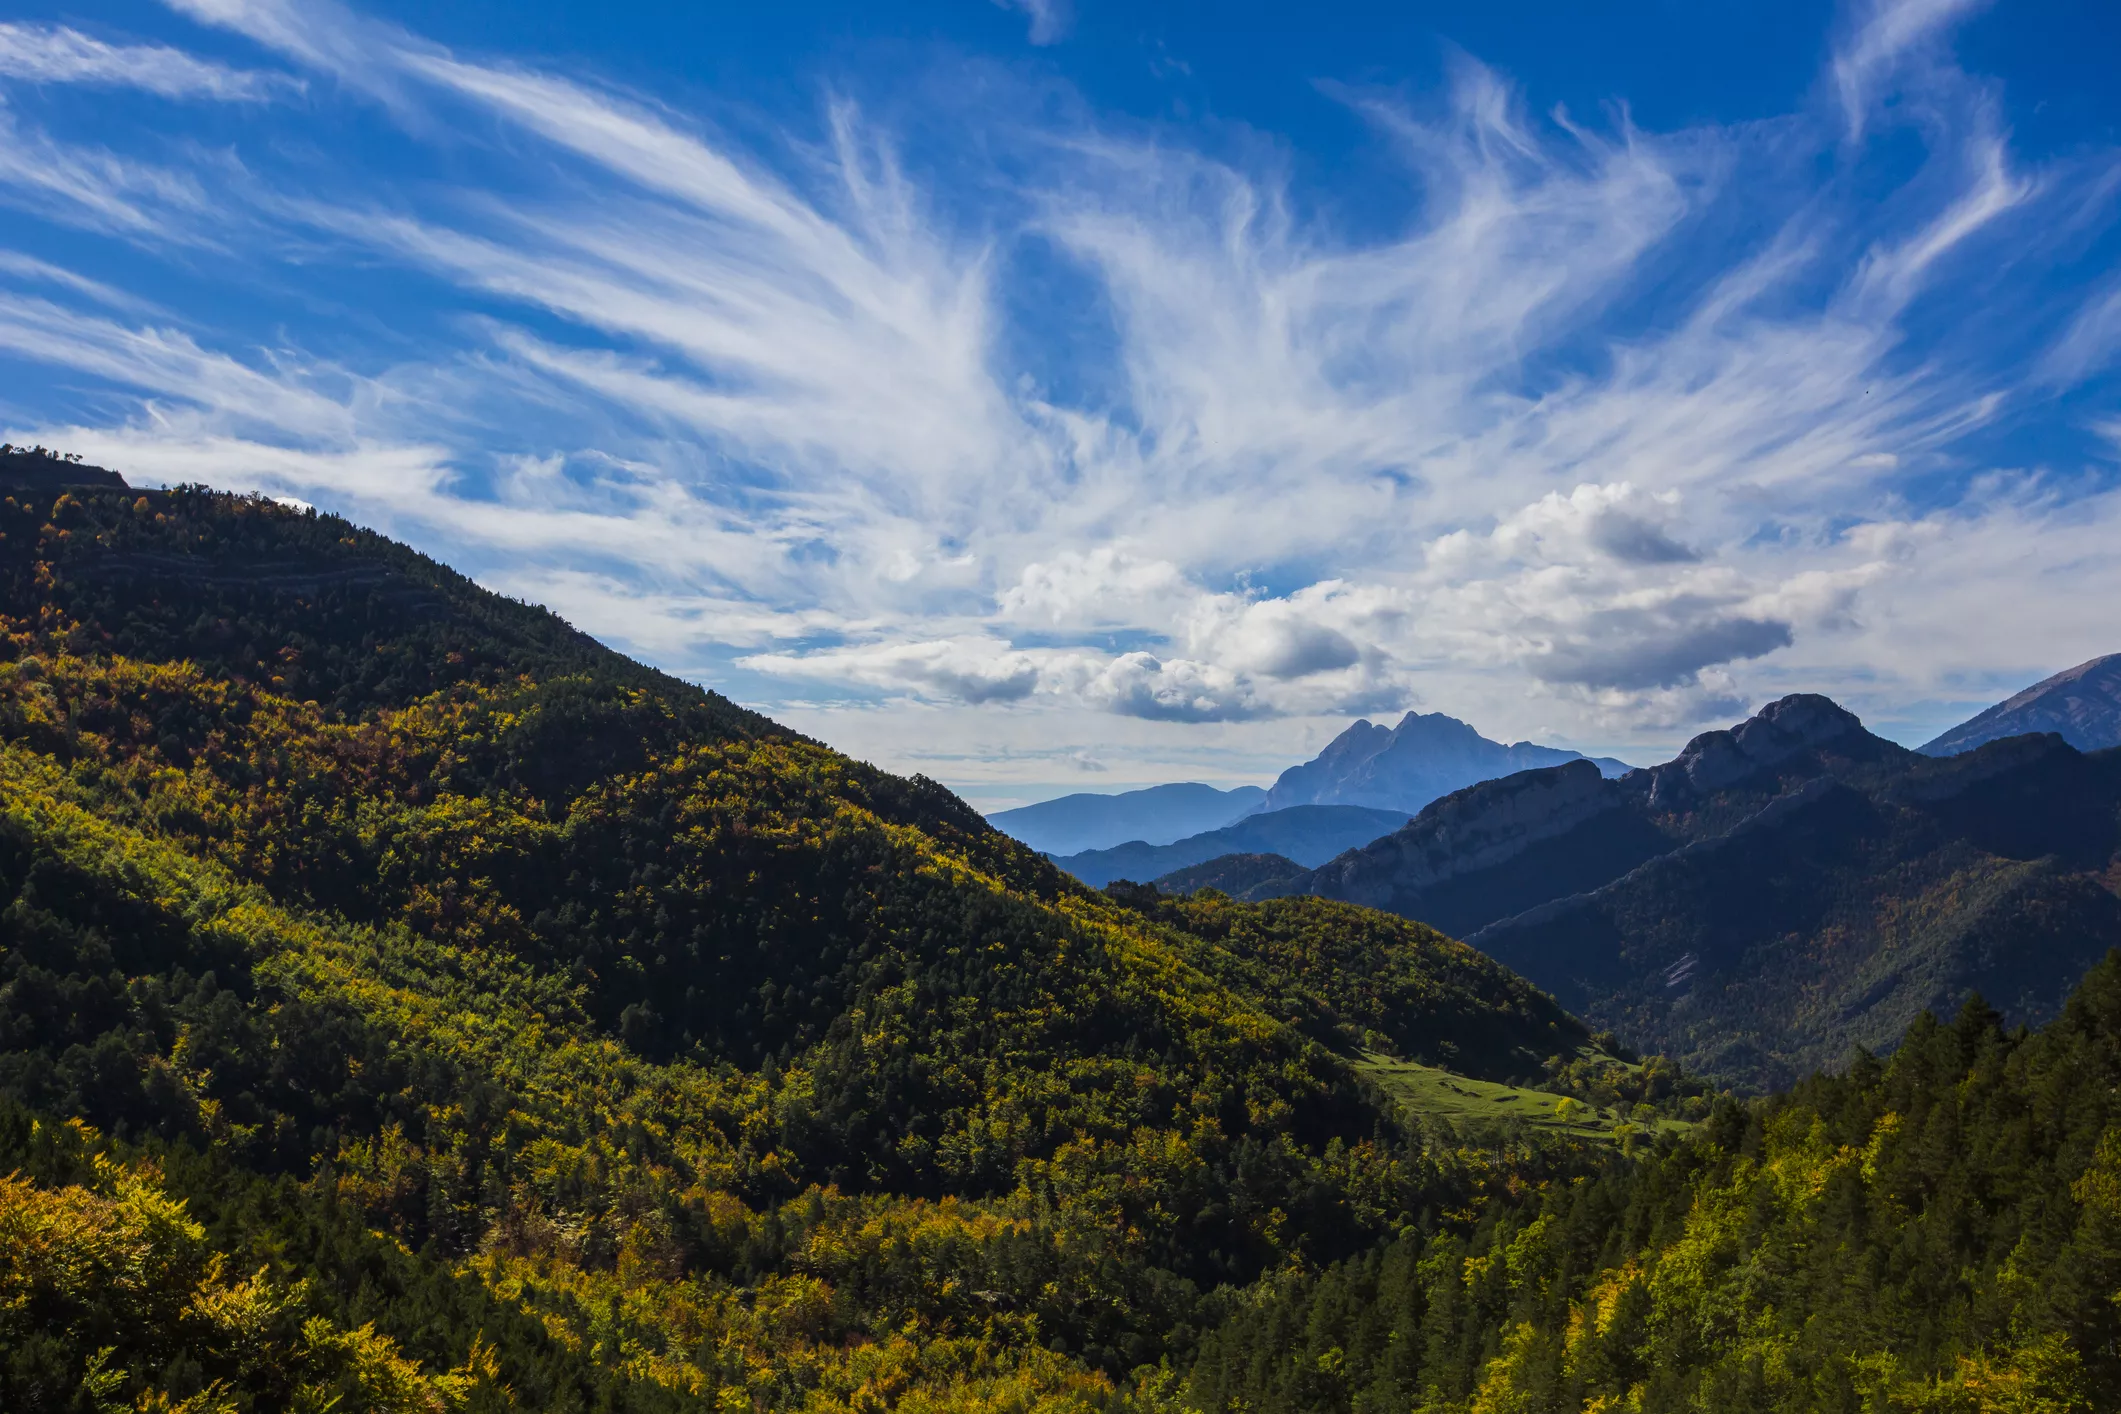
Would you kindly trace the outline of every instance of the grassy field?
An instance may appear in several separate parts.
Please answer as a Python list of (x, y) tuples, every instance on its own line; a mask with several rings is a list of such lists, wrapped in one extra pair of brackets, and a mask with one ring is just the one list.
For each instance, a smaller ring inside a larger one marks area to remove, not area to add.
[(1602, 1110), (1583, 1101), (1537, 1090), (1472, 1079), (1438, 1068), (1402, 1061), (1372, 1052), (1357, 1062), (1357, 1069), (1382, 1085), (1401, 1105), (1411, 1112), (1448, 1119), (1457, 1126), (1483, 1126), (1517, 1121), (1531, 1127), (1571, 1133), (1586, 1138), (1618, 1140), (1630, 1133), (1686, 1127), (1679, 1121), (1664, 1118), (1633, 1120), (1617, 1109)]

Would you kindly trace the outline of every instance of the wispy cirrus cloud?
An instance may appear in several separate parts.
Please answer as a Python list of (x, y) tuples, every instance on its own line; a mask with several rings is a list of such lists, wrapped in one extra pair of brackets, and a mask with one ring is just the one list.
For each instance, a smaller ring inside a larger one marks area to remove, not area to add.
[(17, 252), (0, 250), (0, 273), (30, 287), (54, 287), (83, 298), (90, 303), (137, 314), (154, 311), (152, 302), (102, 281), (91, 279), (56, 264)]
[(2071, 387), (2110, 369), (2121, 354), (2121, 279), (2108, 280), (2087, 299), (2041, 360), (2038, 371), (2048, 383)]
[[(144, 314), (42, 259), (0, 263), (0, 350), (98, 382), (101, 418), (11, 414), (16, 424), (142, 473), (256, 485), (376, 519), (603, 634), (873, 752), (916, 763), (941, 713), (998, 758), (1038, 737), (1183, 758), (1179, 740), (1266, 741), (1273, 725), (1430, 704), (1508, 734), (1656, 742), (1790, 684), (1905, 698), (1938, 691), (1986, 653), (2042, 651), (2000, 628), (1982, 646), (1929, 629), (1965, 563), (2028, 566), (2028, 542), (2080, 544), (2079, 583), (2121, 589), (2110, 482), (1994, 464), (1988, 437), (2056, 387), (2106, 376), (2110, 286), (2060, 316), (2030, 300), (2010, 336), (2046, 352), (2009, 364), (1993, 353), (2013, 271), (2036, 271), (2068, 206), (2078, 241), (2111, 153), (2042, 166), (2015, 155), (1990, 91), (1952, 66), (1943, 43), (1964, 6), (1916, 1), (1852, 10), (1817, 109), (1746, 127), (1661, 132), (1536, 112), (1503, 76), (1466, 59), (1431, 99), (1340, 93), (1398, 162), (1400, 221), (1357, 238), (1296, 198), (1273, 164), (1211, 156), (1174, 133), (1013, 99), (1007, 75), (985, 75), (976, 150), (908, 148), (836, 97), (803, 142), (737, 142), (698, 117), (518, 61), (463, 55), (337, 6), (185, 0), (177, 8), (335, 83), (336, 102), (418, 148), (478, 152), (485, 183), (398, 181), (347, 150), (277, 168), (269, 141), (183, 162), (20, 128), (50, 200), (117, 239), (156, 248), (158, 212), (216, 209), (232, 259), (298, 262), (307, 281), (411, 280), (448, 316), (349, 355)], [(1092, 293), (1076, 306), (1028, 309), (1016, 293), (1043, 269)], [(1993, 291), (1981, 328), (1944, 313), (1948, 291), (1976, 268)], [(1095, 376), (1059, 379), (1022, 349), (1087, 348)], [(1914, 166), (1871, 154), (1885, 135), (1921, 146)], [(2056, 652), (2091, 631), (2056, 617)]]
[(195, 173), (123, 155), (97, 145), (56, 141), (0, 106), (0, 203), (68, 227), (171, 244), (192, 243), (204, 238), (196, 226), (211, 207), (207, 186)]
[(1832, 57), (1830, 69), (1850, 141), (1859, 140), (1872, 120), (1875, 108), (1891, 89), (1913, 73), (1918, 77), (1932, 77), (1949, 66), (1941, 51), (1957, 23), (1985, 6), (1986, 0), (1860, 0), (1846, 11), (1847, 33)]
[(166, 98), (256, 102), (300, 86), (290, 75), (234, 69), (165, 45), (112, 44), (66, 26), (0, 22), (0, 78), (51, 84), (115, 85), (139, 89)]
[(1066, 36), (1074, 18), (1069, 0), (993, 0), (1000, 7), (1022, 13), (1029, 21), (1028, 38), (1031, 45), (1042, 46), (1057, 43)]

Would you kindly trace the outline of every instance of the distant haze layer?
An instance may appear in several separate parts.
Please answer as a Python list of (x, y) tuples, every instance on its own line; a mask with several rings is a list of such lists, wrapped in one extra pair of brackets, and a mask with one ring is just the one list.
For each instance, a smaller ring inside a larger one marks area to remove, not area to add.
[[(1107, 795), (1078, 794), (989, 815), (989, 822), (1025, 843), (1054, 855), (1073, 855), (1134, 843), (1164, 847), (1235, 824), (1245, 816), (1303, 806), (1354, 806), (1397, 822), (1451, 790), (1525, 769), (1580, 759), (1577, 752), (1523, 742), (1508, 746), (1487, 739), (1468, 724), (1444, 715), (1408, 713), (1395, 728), (1360, 720), (1343, 731), (1317, 757), (1282, 772), (1269, 791), (1250, 786), (1224, 791), (1191, 782)], [(1336, 834), (1322, 835), (1307, 827), (1286, 836), (1287, 849), (1261, 834), (1246, 846), (1304, 858), (1323, 846), (1324, 839), (1344, 839), (1345, 823)], [(1228, 844), (1203, 855), (1198, 845), (1144, 859), (1159, 866), (1152, 873), (1114, 875), (1147, 879), (1239, 846)], [(1626, 771), (1625, 763), (1602, 757), (1596, 763), (1607, 776)], [(1309, 862), (1318, 862), (1357, 840), (1351, 839)]]

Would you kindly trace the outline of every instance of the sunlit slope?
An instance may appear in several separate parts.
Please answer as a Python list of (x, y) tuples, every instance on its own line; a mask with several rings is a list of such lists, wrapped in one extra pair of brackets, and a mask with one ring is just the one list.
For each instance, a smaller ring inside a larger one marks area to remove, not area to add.
[(1147, 919), (1170, 928), (1174, 937), (1197, 941), (1195, 955), (1224, 982), (1277, 1015), (1338, 1048), (1377, 1049), (1400, 1057), (1494, 1079), (1539, 1077), (1549, 1059), (1593, 1048), (1589, 1031), (1544, 994), (1482, 954), (1421, 924), (1385, 913), (1319, 898), (1293, 897), (1246, 905), (1210, 889), (1173, 899), (1147, 887), (1119, 891)]
[[(490, 1356), (498, 1385), (640, 1409), (677, 1397), (832, 1409), (912, 1395), (959, 1403), (1099, 1400), (1214, 1317), (1217, 1286), (1355, 1249), (1426, 1211), (1462, 1210), (1524, 1156), (1460, 1154), (1428, 1142), (1351, 1064), (1361, 1040), (1527, 1075), (1576, 1024), (1492, 962), (1393, 920), (1311, 901), (1276, 914), (1205, 900), (1156, 917), (1076, 885), (929, 782), (891, 778), (601, 648), (541, 611), (493, 597), (408, 551), (329, 518), (197, 491), (0, 498), (5, 951), (0, 957), (0, 1093), (46, 1117), (86, 1121), (120, 1148), (182, 1144), (245, 1181), (285, 1177), (293, 1203), (327, 1204), (537, 1323), (482, 1357), (472, 1316), (420, 1321), (385, 1303), (431, 1379)], [(333, 1317), (359, 1315), (350, 1267), (269, 1244), (277, 1282)], [(136, 1364), (128, 1390), (184, 1392)], [(262, 1239), (237, 1221), (227, 1251), (257, 1253)], [(86, 1334), (52, 1358), (90, 1361)]]
[(1685, 1130), (1685, 1120), (1651, 1109), (1638, 1113), (1636, 1104), (1623, 1098), (1587, 1099), (1545, 1088), (1509, 1085), (1373, 1053), (1357, 1063), (1358, 1071), (1377, 1083), (1410, 1113), (1443, 1119), (1473, 1135), (1523, 1126), (1619, 1144), (1643, 1136)]
[(1842, 1076), (1814, 1076), (1788, 1094), (1743, 1104), (1727, 1101), (1680, 1142), (1579, 1184), (1557, 1184), (1490, 1206), (1475, 1231), (1409, 1232), (1371, 1253), (1283, 1283), (1204, 1342), (1187, 1393), (1201, 1411), (1318, 1414), (1371, 1409), (1673, 1411), (2030, 1411), (2088, 1414), (2117, 1407), (2121, 1368), (2121, 954), (2095, 966), (2045, 1030), (2004, 1029), (1996, 1012), (1971, 1003), (1950, 1023), (1920, 1017), (1884, 1063), (1860, 1056)]

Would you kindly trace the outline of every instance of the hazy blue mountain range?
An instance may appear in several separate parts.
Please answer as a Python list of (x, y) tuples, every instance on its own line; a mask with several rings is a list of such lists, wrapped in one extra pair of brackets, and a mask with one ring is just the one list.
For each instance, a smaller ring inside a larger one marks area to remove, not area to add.
[(1158, 846), (1221, 827), (1258, 808), (1267, 794), (1261, 787), (1245, 786), (1224, 790), (1189, 781), (1114, 794), (1079, 793), (988, 815), (988, 822), (1020, 842), (1047, 854), (1066, 855), (1136, 841)]
[(2028, 733), (2054, 732), (2081, 752), (2121, 746), (2121, 653), (2097, 658), (2057, 674), (1988, 709), (1918, 749), (1932, 756), (1953, 755), (1995, 740)]
[(1198, 863), (1231, 854), (1272, 854), (1285, 856), (1306, 869), (1406, 824), (1407, 812), (1343, 806), (1300, 806), (1248, 816), (1229, 826), (1160, 846), (1137, 841), (1110, 848), (1054, 857), (1055, 864), (1096, 888), (1118, 879), (1151, 880)]
[[(1410, 815), (1440, 796), (1470, 784), (1527, 769), (1581, 759), (1580, 753), (1523, 742), (1507, 746), (1484, 738), (1470, 725), (1445, 715), (1408, 713), (1395, 729), (1361, 720), (1340, 734), (1314, 759), (1284, 771), (1270, 791), (1248, 786), (1224, 791), (1200, 783), (1179, 783), (1108, 795), (1080, 793), (988, 815), (990, 824), (1031, 847), (1058, 856), (1140, 843), (1153, 846), (1168, 845), (1227, 826), (1248, 815), (1307, 805), (1360, 806)], [(1617, 775), (1631, 768), (1609, 757), (1595, 762), (1606, 775)]]
[(1852, 1046), (1885, 1047), (1925, 1008), (1948, 1011), (1977, 989), (2015, 1021), (2044, 1020), (2090, 963), (2121, 942), (2121, 752), (2081, 753), (2054, 734), (2013, 738), (1940, 761), (1874, 736), (1830, 699), (1806, 695), (1783, 699), (1733, 729), (1700, 735), (1673, 761), (1610, 781), (1581, 761), (1482, 783), (1435, 802), (1402, 828), (1294, 879), (1231, 862), (1205, 861), (1196, 874), (1244, 883), (1240, 897), (1305, 892), (1383, 908), (1460, 936), (1541, 986), (1594, 1024), (1735, 1082), (1767, 1086), (1844, 1058)]

